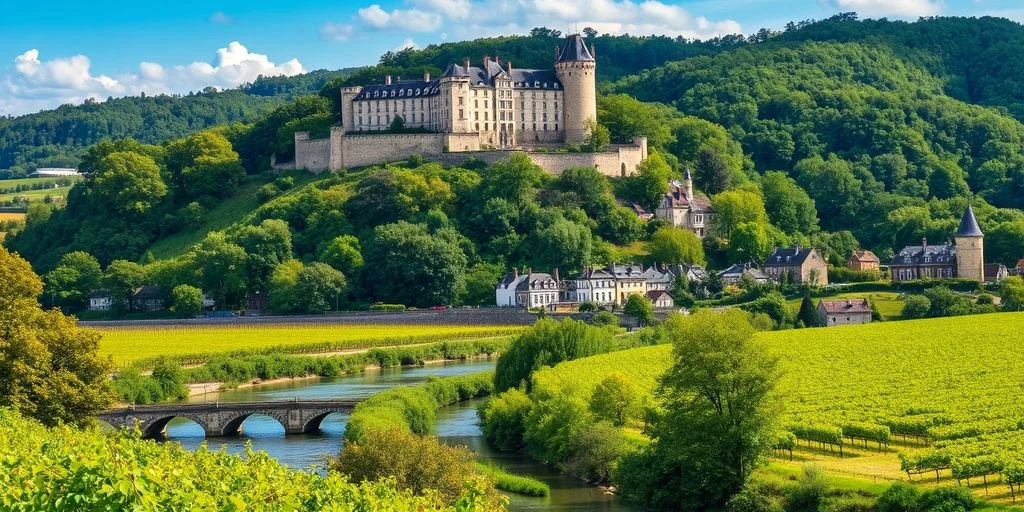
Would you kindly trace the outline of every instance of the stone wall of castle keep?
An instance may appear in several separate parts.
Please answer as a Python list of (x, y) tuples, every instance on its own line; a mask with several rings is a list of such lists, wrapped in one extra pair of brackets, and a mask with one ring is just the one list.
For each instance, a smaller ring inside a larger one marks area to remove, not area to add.
[(647, 141), (646, 137), (637, 137), (630, 145), (612, 145), (600, 152), (587, 153), (532, 152), (520, 150), (482, 150), (479, 145), (479, 137), (475, 134), (447, 134), (439, 133), (354, 135), (344, 133), (339, 129), (332, 129), (330, 137), (322, 139), (310, 139), (307, 132), (295, 133), (295, 159), (294, 168), (317, 172), (382, 164), (387, 162), (403, 160), (414, 154), (419, 154), (430, 160), (450, 165), (460, 165), (471, 158), (490, 163), (507, 160), (514, 153), (526, 154), (533, 162), (555, 176), (566, 169), (574, 167), (593, 167), (606, 176), (617, 177), (633, 175), (641, 161), (648, 156)]

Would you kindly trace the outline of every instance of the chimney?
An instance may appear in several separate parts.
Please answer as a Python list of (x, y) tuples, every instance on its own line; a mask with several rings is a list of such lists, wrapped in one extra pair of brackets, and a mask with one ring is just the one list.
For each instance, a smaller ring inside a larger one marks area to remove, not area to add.
[(926, 252), (928, 247), (927, 238), (922, 238), (922, 246), (923, 252)]
[(465, 58), (464, 61), (464, 67), (467, 72), (470, 66), (470, 60), (469, 58)]
[(429, 82), (431, 78), (431, 76), (429, 72), (425, 72), (423, 78), (424, 82)]
[(519, 272), (518, 267), (514, 267), (513, 270), (513, 274), (514, 280), (518, 280), (519, 274)]
[(511, 76), (512, 72), (512, 64), (510, 60), (506, 62), (507, 71), (510, 76)]
[(557, 267), (553, 269), (553, 278), (556, 282), (556, 283), (560, 282), (559, 276), (559, 272)]
[(391, 85), (392, 83), (392, 76), (390, 75), (386, 75), (385, 78), (385, 85)]
[(482, 66), (485, 71), (487, 69), (487, 65), (490, 59), (491, 58), (487, 55), (485, 55), (483, 59), (483, 64)]

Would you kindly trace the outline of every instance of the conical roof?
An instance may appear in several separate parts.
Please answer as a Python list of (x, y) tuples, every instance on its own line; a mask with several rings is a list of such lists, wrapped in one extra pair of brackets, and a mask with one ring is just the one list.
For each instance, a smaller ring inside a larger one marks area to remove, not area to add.
[(566, 41), (559, 51), (557, 62), (588, 61), (592, 62), (595, 60), (585, 43), (583, 37), (578, 34), (571, 34), (566, 37)]
[(957, 231), (954, 236), (957, 237), (983, 237), (984, 235), (978, 224), (971, 206), (968, 207), (963, 216)]

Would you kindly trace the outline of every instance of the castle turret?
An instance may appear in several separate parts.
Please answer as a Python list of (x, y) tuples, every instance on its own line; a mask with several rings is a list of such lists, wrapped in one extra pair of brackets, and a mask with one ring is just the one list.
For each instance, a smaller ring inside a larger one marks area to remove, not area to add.
[(356, 87), (345, 87), (341, 89), (341, 106), (342, 124), (343, 132), (348, 133), (355, 131), (355, 125), (353, 107), (354, 98), (361, 92), (362, 87), (354, 86)]
[(684, 181), (683, 181), (685, 197), (689, 201), (693, 201), (693, 186), (691, 172), (688, 166), (685, 170)]
[(960, 225), (954, 236), (956, 251), (957, 276), (960, 278), (984, 281), (984, 256), (983, 247), (984, 235), (980, 228), (974, 215), (973, 208), (969, 206), (963, 215)]
[(596, 65), (592, 52), (586, 46), (584, 39), (578, 34), (568, 35), (561, 49), (557, 51), (555, 66), (556, 74), (563, 87), (563, 116), (566, 142), (581, 143), (588, 134), (586, 126), (588, 121), (592, 120), (596, 122), (597, 115), (596, 102)]

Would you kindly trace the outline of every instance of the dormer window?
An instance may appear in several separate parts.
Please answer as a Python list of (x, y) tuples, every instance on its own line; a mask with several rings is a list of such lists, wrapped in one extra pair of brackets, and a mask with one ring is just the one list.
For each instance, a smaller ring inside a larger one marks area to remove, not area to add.
[(374, 91), (373, 97), (375, 97), (375, 98), (379, 96), (379, 91)]
[(414, 90), (410, 89), (407, 89), (407, 95), (412, 95), (412, 91)]

